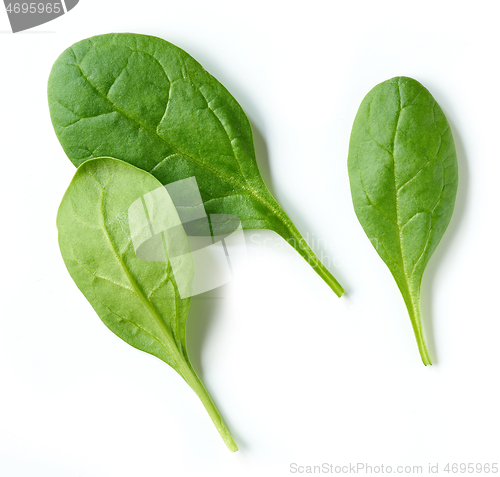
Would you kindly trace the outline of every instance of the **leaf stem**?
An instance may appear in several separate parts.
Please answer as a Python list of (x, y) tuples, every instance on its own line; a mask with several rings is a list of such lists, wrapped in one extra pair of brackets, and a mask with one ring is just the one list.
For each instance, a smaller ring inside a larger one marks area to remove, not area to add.
[(419, 294), (415, 297), (412, 293), (408, 291), (408, 297), (404, 293), (405, 302), (411, 321), (421, 358), (425, 366), (432, 365), (432, 363), (427, 348), (423, 331), (419, 302), (420, 302)]
[(345, 292), (343, 288), (335, 278), (329, 271), (312, 250), (290, 219), (288, 217), (284, 218), (281, 218), (281, 222), (284, 227), (284, 230), (275, 231), (296, 250), (300, 254), (335, 293), (340, 298)]
[(233, 439), (222, 418), (214, 402), (203, 384), (196, 374), (194, 370), (189, 363), (183, 363), (182, 375), (187, 383), (198, 396), (205, 408), (223, 440), (230, 451), (233, 452), (239, 451), (237, 445)]

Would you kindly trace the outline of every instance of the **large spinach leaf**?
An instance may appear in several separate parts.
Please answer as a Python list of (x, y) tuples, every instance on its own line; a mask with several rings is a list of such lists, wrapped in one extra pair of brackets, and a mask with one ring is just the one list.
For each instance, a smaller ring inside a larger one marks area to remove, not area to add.
[(51, 118), (57, 135), (67, 155), (76, 166), (91, 158), (103, 156), (115, 157), (150, 172), (165, 185), (195, 175), (208, 214), (231, 214), (240, 218), (244, 229), (271, 229), (289, 242), (340, 297), (344, 290), (312, 251), (295, 226), (265, 186), (256, 163), (251, 127), (245, 113), (227, 90), (186, 52), (159, 38), (136, 34), (107, 34), (80, 41), (64, 51), (54, 64), (49, 78), (48, 93)]
[(443, 112), (428, 90), (415, 80), (405, 77), (396, 77), (378, 85), (370, 91), (362, 101), (354, 122), (350, 140), (348, 166), (353, 203), (358, 219), (375, 248), (392, 273), (402, 294), (409, 313), (421, 356), (425, 365), (431, 364), (425, 342), (420, 313), (420, 291), (422, 276), (428, 262), (448, 226), (453, 212), (458, 182), (458, 168), (454, 140), (447, 120)]
[[(57, 217), (60, 249), (69, 273), (102, 320), (115, 334), (134, 347), (158, 357), (176, 370), (198, 395), (230, 451), (238, 450), (212, 400), (191, 365), (187, 353), (185, 331), (190, 299), (179, 296), (179, 274), (174, 275), (170, 261), (147, 261), (137, 258), (129, 225), (129, 210), (134, 201), (144, 201), (144, 196), (152, 191), (165, 195), (164, 200), (170, 201), (168, 194), (160, 182), (148, 173), (122, 161), (110, 158), (98, 158), (86, 162), (79, 167), (61, 203)], [(162, 207), (149, 207), (148, 222), (144, 224), (143, 234), (149, 231), (152, 223), (169, 223), (177, 228), (176, 240), (182, 240), (180, 220), (172, 203), (170, 209)], [(188, 253), (181, 280), (186, 281), (192, 280), (193, 270)]]

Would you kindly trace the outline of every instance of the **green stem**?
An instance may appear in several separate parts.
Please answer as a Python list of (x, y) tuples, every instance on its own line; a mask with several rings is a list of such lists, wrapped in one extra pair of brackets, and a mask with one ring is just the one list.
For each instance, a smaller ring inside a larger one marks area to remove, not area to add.
[(427, 348), (424, 335), (419, 304), (420, 300), (419, 294), (415, 296), (408, 290), (408, 294), (403, 294), (405, 302), (411, 321), (421, 358), (425, 366), (432, 365), (432, 363)]
[(277, 231), (281, 237), (287, 241), (309, 264), (337, 295), (339, 298), (345, 293), (343, 288), (339, 283), (314, 253), (300, 233), (288, 217), (284, 218), (281, 218), (281, 222), (284, 227), (283, 231)]
[(186, 363), (184, 363), (182, 375), (187, 383), (194, 391), (198, 396), (205, 408), (223, 440), (230, 451), (234, 452), (238, 451), (238, 448), (213, 401), (205, 387), (194, 371), (191, 366)]

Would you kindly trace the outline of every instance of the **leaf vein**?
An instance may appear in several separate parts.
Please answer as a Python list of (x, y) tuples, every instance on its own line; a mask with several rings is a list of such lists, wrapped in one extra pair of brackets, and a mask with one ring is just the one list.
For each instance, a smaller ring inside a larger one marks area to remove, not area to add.
[(100, 91), (90, 80), (83, 71), (80, 64), (75, 61), (75, 65), (79, 70), (82, 76), (100, 96), (109, 102), (115, 109), (118, 112), (131, 121), (136, 123), (141, 128), (150, 132), (161, 140), (177, 153), (196, 163), (203, 168), (207, 169), (224, 180), (250, 193), (254, 198), (276, 214), (276, 215), (281, 217), (282, 213), (279, 211), (271, 204), (264, 199), (252, 188), (247, 187), (247, 184), (239, 181), (223, 173), (202, 160), (198, 159), (183, 151), (169, 142), (164, 138), (158, 134), (158, 132), (143, 124), (138, 120), (128, 114), (120, 108), (107, 96)]

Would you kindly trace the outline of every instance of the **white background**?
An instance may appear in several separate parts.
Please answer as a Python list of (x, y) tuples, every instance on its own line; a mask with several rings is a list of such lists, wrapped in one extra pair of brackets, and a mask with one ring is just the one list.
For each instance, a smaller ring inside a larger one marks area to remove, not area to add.
[[(499, 377), (500, 349), (498, 204), (500, 105), (499, 92), (500, 1), (276, 1), (168, 0), (164, 1), (82, 0), (69, 14), (25, 33), (11, 34), (5, 10), (0, 9), (1, 252), (0, 349), (0, 475), (5, 477), (214, 476), (290, 476), (290, 464), (307, 465), (365, 463), (372, 465), (422, 465), (426, 474), (428, 464), (499, 462)], [(70, 279), (59, 253), (55, 223), (57, 207), (75, 171), (61, 148), (51, 127), (45, 87), (52, 63), (65, 48), (86, 37), (107, 32), (135, 32), (159, 36), (186, 50), (229, 89), (245, 110), (254, 128), (259, 166), (272, 192), (347, 291), (339, 300), (306, 263), (271, 232), (247, 232), (251, 261), (245, 278), (226, 287), (224, 298), (200, 297), (194, 300), (188, 321), (189, 350), (194, 365), (211, 392), (241, 449), (233, 455), (227, 450), (197, 398), (176, 373), (159, 360), (132, 348), (110, 333)], [(391, 275), (367, 239), (352, 210), (346, 163), (350, 128), (361, 99), (376, 84), (397, 75), (411, 76), (425, 85), (439, 102), (452, 126), (458, 153), (460, 181), (454, 217), (424, 276), (422, 311), (433, 367), (422, 366), (404, 304)]]

